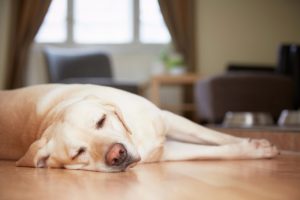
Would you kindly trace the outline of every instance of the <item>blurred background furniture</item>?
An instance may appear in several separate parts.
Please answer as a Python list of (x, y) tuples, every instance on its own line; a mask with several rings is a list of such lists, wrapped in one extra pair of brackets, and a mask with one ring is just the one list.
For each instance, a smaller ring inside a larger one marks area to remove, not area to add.
[(296, 111), (296, 109), (300, 109), (300, 45), (294, 44), (284, 44), (286, 45), (282, 45), (279, 51), (279, 57), (278, 55), (279, 60), (278, 62), (279, 64), (277, 68), (277, 71), (290, 77), (293, 81), (294, 94), (293, 103), (293, 107)]
[(236, 112), (246, 111), (251, 112), (262, 112), (271, 113), (276, 119), (283, 109), (291, 109), (293, 105), (292, 104), (293, 93), (292, 86), (292, 80), (288, 77), (281, 75), (245, 73), (226, 73), (220, 75), (211, 77), (196, 83), (195, 90), (195, 97), (197, 112), (200, 118), (205, 121), (212, 123), (221, 123), (225, 115), (225, 113), (229, 111)]
[(197, 114), (201, 122), (216, 123), (221, 123), (224, 118), (226, 112), (230, 111), (235, 112), (264, 112), (269, 113), (273, 116), (275, 121), (277, 121), (281, 111), (285, 109), (299, 109), (300, 99), (299, 100), (300, 86), (300, 46), (296, 45), (283, 45), (279, 47), (278, 66), (237, 65), (229, 65), (225, 73), (200, 80), (195, 84), (195, 98)]
[(175, 86), (185, 86), (190, 85), (188, 86), (194, 87), (195, 84), (198, 79), (199, 81), (199, 77), (195, 74), (189, 73), (191, 74), (174, 75), (164, 74), (160, 75), (156, 75), (152, 77), (149, 83), (150, 91), (150, 100), (160, 108), (170, 110), (170, 111), (184, 113), (182, 112), (188, 111), (194, 113), (189, 117), (190, 116), (186, 116), (192, 119), (192, 120), (196, 120), (195, 105), (194, 101), (190, 102), (183, 102), (179, 104), (174, 105), (164, 104), (161, 102), (160, 91), (162, 87), (167, 85), (170, 86), (170, 85)]
[(82, 49), (60, 48), (49, 47), (44, 50), (44, 54), (48, 70), (49, 78), (50, 83), (71, 83), (92, 84), (108, 86), (113, 87), (131, 92), (131, 93), (140, 94), (140, 88), (139, 84), (133, 82), (123, 81), (118, 81), (114, 79), (112, 65), (108, 54), (98, 50)]

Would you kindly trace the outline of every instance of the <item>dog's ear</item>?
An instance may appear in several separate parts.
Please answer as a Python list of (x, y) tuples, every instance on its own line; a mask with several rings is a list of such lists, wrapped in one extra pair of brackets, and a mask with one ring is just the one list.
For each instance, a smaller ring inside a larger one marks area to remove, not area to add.
[(45, 153), (40, 152), (41, 148), (45, 146), (47, 142), (45, 138), (41, 138), (33, 143), (31, 145), (23, 157), (22, 157), (16, 162), (16, 166), (36, 167), (46, 167), (46, 161), (49, 157), (50, 156)]
[(124, 127), (128, 133), (132, 134), (132, 133), (129, 127), (128, 126), (126, 120), (125, 122), (125, 118), (124, 118), (122, 113), (120, 109), (118, 108), (120, 107), (116, 107), (115, 112), (116, 115)]
[(95, 100), (100, 101), (102, 105), (104, 105), (106, 109), (107, 109), (112, 112), (117, 116), (119, 120), (122, 124), (124, 128), (125, 128), (127, 132), (131, 134), (132, 133), (129, 128), (124, 118), (121, 110), (118, 106), (113, 103), (109, 102), (106, 102), (101, 99), (98, 97), (94, 95), (89, 95), (84, 98), (84, 99)]
[(126, 122), (121, 110), (119, 107), (113, 104), (106, 104), (105, 106), (109, 108), (113, 113), (114, 111), (114, 113), (122, 124), (123, 126), (129, 134), (133, 134), (132, 133)]

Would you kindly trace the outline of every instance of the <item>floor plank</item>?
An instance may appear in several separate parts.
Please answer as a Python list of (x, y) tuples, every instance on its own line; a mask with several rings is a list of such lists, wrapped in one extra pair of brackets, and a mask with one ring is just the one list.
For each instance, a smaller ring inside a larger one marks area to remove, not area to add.
[(300, 154), (285, 154), (271, 160), (229, 161), (206, 161), (172, 162), (140, 165), (126, 172), (120, 173), (104, 173), (74, 170), (21, 168), (15, 167), (13, 162), (5, 161), (0, 161), (0, 200), (9, 199), (45, 199), (110, 199), (108, 200), (120, 199), (124, 200), (131, 199), (155, 200), (165, 199), (220, 199), (224, 200), (228, 199), (232, 200), (239, 199), (271, 200), (279, 199), (300, 200)]

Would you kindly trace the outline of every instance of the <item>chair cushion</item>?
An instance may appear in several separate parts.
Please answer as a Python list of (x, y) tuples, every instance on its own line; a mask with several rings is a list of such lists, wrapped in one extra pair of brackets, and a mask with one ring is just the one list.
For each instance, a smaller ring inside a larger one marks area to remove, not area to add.
[(99, 77), (112, 78), (113, 76), (110, 60), (109, 56), (105, 53), (98, 51), (82, 49), (73, 49), (51, 48), (47, 48), (44, 52), (47, 63), (49, 74), (50, 82), (58, 82), (64, 79), (70, 78), (89, 77)]

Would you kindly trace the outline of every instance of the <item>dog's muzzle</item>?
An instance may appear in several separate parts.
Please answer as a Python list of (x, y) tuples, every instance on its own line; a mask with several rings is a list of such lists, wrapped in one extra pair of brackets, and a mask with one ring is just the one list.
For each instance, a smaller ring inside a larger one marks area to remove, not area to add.
[(112, 145), (111, 145), (107, 152), (105, 157), (106, 163), (109, 166), (113, 168), (118, 169), (121, 171), (125, 170), (128, 166), (131, 167), (133, 167), (141, 158), (139, 157), (135, 158), (128, 154), (128, 153), (124, 145), (120, 143), (116, 143)]

